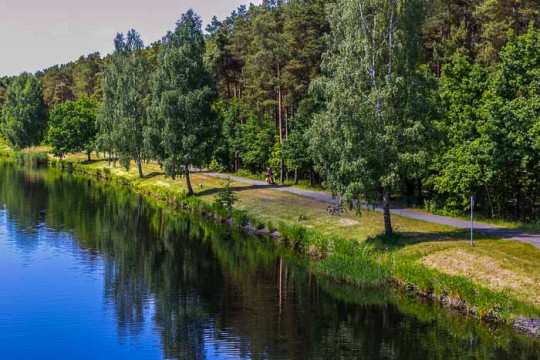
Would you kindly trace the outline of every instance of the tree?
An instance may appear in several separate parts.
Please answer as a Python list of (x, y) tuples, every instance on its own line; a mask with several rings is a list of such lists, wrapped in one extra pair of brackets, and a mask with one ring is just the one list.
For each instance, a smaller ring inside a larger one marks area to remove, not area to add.
[(443, 66), (440, 90), (440, 100), (443, 112), (442, 121), (437, 124), (440, 132), (446, 134), (434, 163), (435, 172), (431, 181), (438, 192), (446, 197), (445, 205), (448, 210), (462, 209), (467, 208), (469, 194), (476, 194), (487, 185), (491, 177), (491, 172), (486, 171), (491, 162), (490, 152), (492, 145), (488, 137), (481, 135), (481, 114), (479, 110), (482, 105), (482, 95), (485, 90), (486, 82), (486, 71), (482, 65), (471, 63), (464, 48), (455, 53), (450, 64)]
[(43, 98), (42, 88), (36, 78), (32, 74), (24, 73), (12, 80), (5, 93), (5, 102), (2, 108), (1, 124), (0, 128), (3, 135), (9, 144), (15, 149), (19, 149), (40, 144), (47, 126), (47, 108)]
[(73, 100), (76, 98), (73, 92), (73, 63), (62, 65), (57, 65), (39, 72), (35, 75), (39, 78), (43, 88), (44, 99), (50, 111), (54, 106), (69, 100)]
[(131, 160), (136, 160), (139, 177), (143, 178), (142, 161), (144, 149), (143, 130), (146, 125), (146, 113), (147, 99), (149, 95), (148, 85), (149, 75), (149, 66), (147, 57), (143, 53), (144, 45), (138, 33), (132, 29), (127, 34), (126, 38), (120, 32), (114, 40), (115, 50), (106, 68), (102, 84), (103, 94), (102, 104), (98, 118), (98, 125), (100, 133), (99, 144), (110, 152), (114, 149), (119, 156), (121, 163), (128, 169)]
[[(309, 140), (308, 136), (309, 122), (313, 112), (312, 109), (311, 101), (305, 101), (300, 105), (300, 109), (291, 122), (291, 128), (288, 136), (284, 143), (283, 152), (288, 166), (294, 170), (294, 181), (297, 185), (299, 178), (299, 172), (301, 168), (311, 168), (313, 164), (309, 150)], [(309, 174), (312, 187), (314, 184), (313, 174)]]
[(396, 0), (340, 0), (330, 9), (329, 20), (332, 31), (329, 41), (329, 49), (324, 58), (322, 67), (323, 75), (316, 80), (313, 91), (325, 102), (325, 109), (316, 115), (310, 132), (312, 153), (328, 187), (335, 193), (342, 194), (345, 200), (350, 201), (363, 197), (368, 200), (383, 199), (385, 234), (389, 236), (392, 232), (390, 213), (390, 195), (398, 181), (403, 157), (418, 152), (424, 127), (419, 119), (404, 112), (414, 92), (411, 88), (420, 58), (419, 40), (425, 3), (421, 0), (412, 1)]
[(508, 41), (499, 54), (501, 60), (489, 74), (481, 63), (472, 63), (459, 53), (455, 55), (453, 63), (444, 67), (441, 90), (441, 97), (444, 108), (444, 121), (439, 125), (446, 135), (444, 145), (441, 149), (433, 181), (436, 190), (444, 196), (444, 209), (460, 212), (469, 209), (467, 194), (476, 193), (478, 210), (493, 218), (512, 219), (518, 221), (534, 221), (536, 217), (537, 197), (540, 172), (538, 165), (540, 161), (538, 135), (540, 112), (537, 105), (540, 100), (540, 46), (540, 32), (531, 26), (525, 34), (517, 37), (512, 31), (507, 34)]
[(85, 151), (90, 162), (90, 154), (95, 147), (96, 129), (97, 104), (95, 100), (87, 97), (83, 97), (75, 101), (68, 101), (61, 105), (57, 105), (53, 110), (50, 115), (49, 123), (48, 140), (55, 156), (62, 157), (68, 153)]
[(528, 24), (540, 20), (540, 3), (535, 0), (483, 0), (474, 9), (474, 13), (476, 21), (480, 26), (480, 34), (478, 43), (479, 51), (478, 57), (484, 64), (493, 65), (499, 58), (499, 53), (506, 42), (508, 31), (513, 29), (514, 33), (521, 34), (526, 32)]
[(188, 195), (194, 195), (190, 180), (190, 166), (200, 166), (210, 158), (213, 143), (212, 139), (217, 132), (216, 115), (212, 109), (212, 105), (217, 95), (212, 83), (211, 77), (204, 65), (203, 59), (205, 48), (205, 42), (201, 27), (201, 19), (190, 9), (177, 23), (175, 32), (169, 32), (163, 40), (159, 53), (157, 67), (152, 80), (152, 106), (145, 134), (145, 140), (148, 148), (164, 167), (166, 174), (174, 178), (178, 175), (185, 175), (187, 185)]
[(73, 65), (73, 93), (76, 98), (86, 97), (90, 97), (99, 92), (100, 68), (102, 61), (99, 52), (88, 55), (87, 57), (81, 56)]

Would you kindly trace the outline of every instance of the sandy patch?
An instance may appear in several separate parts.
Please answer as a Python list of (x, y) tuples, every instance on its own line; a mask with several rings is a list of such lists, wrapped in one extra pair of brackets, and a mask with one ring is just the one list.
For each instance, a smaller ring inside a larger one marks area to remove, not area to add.
[(348, 226), (353, 226), (361, 224), (357, 221), (352, 219), (345, 218), (341, 218), (343, 219), (340, 219), (339, 224), (341, 226), (347, 227)]

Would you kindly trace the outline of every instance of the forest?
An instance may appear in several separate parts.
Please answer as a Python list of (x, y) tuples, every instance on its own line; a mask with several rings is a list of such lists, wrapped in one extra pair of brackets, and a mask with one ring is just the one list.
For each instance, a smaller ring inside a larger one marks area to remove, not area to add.
[(0, 133), (14, 150), (42, 144), (50, 145), (55, 156), (62, 157), (71, 152), (102, 153), (111, 161), (127, 167), (135, 163), (140, 177), (144, 176), (142, 163), (156, 160), (168, 176), (186, 178), (188, 193), (193, 194), (189, 175), (192, 168), (208, 168), (219, 171), (260, 174), (270, 167), (281, 181), (308, 181), (313, 187), (318, 183), (350, 204), (358, 204), (358, 200), (384, 204), (386, 234), (392, 234), (389, 207), (392, 202), (423, 207), (432, 212), (459, 216), (469, 209), (469, 195), (475, 194), (477, 210), (486, 218), (538, 223), (538, 201), (540, 173), (540, 1), (531, 0), (264, 0), (261, 5), (241, 6), (224, 19), (215, 18), (204, 28), (196, 12), (188, 10), (161, 40), (146, 46), (135, 29), (114, 37), (114, 52), (103, 57), (96, 53), (31, 74), (0, 78)]

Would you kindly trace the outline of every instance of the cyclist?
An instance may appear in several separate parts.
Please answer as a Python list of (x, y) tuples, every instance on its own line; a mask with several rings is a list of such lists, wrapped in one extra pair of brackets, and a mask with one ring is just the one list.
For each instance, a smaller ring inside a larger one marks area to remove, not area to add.
[(266, 180), (269, 185), (274, 184), (275, 184), (275, 182), (273, 174), (271, 168), (268, 167), (266, 173)]

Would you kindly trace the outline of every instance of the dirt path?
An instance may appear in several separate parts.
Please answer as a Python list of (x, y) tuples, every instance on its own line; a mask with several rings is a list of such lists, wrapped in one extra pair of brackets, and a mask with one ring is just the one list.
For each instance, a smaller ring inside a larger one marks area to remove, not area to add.
[[(475, 230), (496, 237), (512, 240), (517, 240), (529, 243), (540, 248), (540, 234), (529, 233), (518, 230), (505, 228), (495, 225), (483, 223), (475, 223)], [(405, 209), (392, 209), (390, 213), (401, 216), (438, 224), (447, 225), (462, 229), (470, 229), (470, 221), (462, 220)], [(287, 192), (327, 202), (336, 202), (335, 198), (328, 194), (279, 185), (275, 185), (270, 187), (277, 191)], [(259, 181), (241, 177), (217, 173), (207, 172), (206, 175), (222, 178), (229, 178), (234, 181), (254, 185), (263, 186), (268, 184), (263, 181)], [(378, 207), (377, 211), (382, 211)]]

